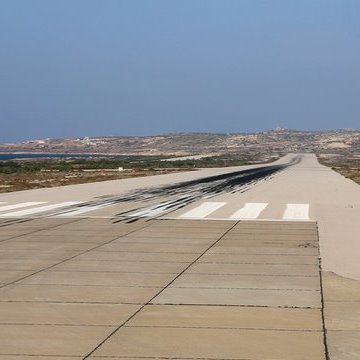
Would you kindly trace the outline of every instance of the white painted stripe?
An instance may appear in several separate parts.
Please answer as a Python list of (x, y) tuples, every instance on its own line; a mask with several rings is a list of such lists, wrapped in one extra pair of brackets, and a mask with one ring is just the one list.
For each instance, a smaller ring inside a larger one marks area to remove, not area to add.
[(287, 204), (286, 207), (283, 217), (284, 220), (309, 220), (309, 204)]
[(230, 218), (233, 219), (256, 219), (266, 207), (267, 207), (268, 203), (246, 203), (245, 206), (240, 209), (233, 214), (232, 214)]
[(102, 204), (98, 205), (95, 205), (83, 206), (77, 209), (71, 211), (65, 212), (63, 214), (59, 214), (55, 216), (57, 217), (71, 217), (83, 214), (89, 212), (104, 208), (113, 205), (111, 204)]
[(203, 218), (207, 216), (218, 209), (227, 204), (226, 202), (205, 202), (197, 207), (179, 216), (181, 218)]
[(55, 204), (49, 205), (36, 208), (33, 208), (19, 211), (7, 213), (0, 215), (0, 217), (18, 217), (25, 216), (48, 211), (64, 207), (74, 205), (80, 203), (76, 201), (68, 201), (70, 202), (66, 202)]
[(171, 201), (164, 202), (158, 205), (154, 206), (138, 211), (129, 214), (128, 217), (148, 217), (155, 216), (160, 214), (166, 210), (168, 205), (173, 203), (174, 202), (173, 200)]
[(14, 204), (12, 205), (0, 206), (0, 212), (2, 212), (15, 209), (32, 206), (38, 205), (46, 203), (47, 202), (23, 202), (25, 203)]

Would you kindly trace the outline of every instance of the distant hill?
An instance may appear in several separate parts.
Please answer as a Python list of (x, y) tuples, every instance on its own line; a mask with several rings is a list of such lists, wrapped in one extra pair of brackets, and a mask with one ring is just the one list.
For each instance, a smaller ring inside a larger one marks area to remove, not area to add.
[(209, 153), (236, 153), (240, 152), (261, 153), (308, 152), (344, 154), (360, 154), (360, 131), (348, 130), (324, 131), (310, 132), (280, 129), (256, 133), (217, 134), (213, 133), (178, 133), (153, 136), (119, 136), (89, 137), (74, 139), (49, 139), (35, 140), (12, 144), (0, 144), (0, 152), (30, 152), (53, 153), (85, 153), (108, 154), (141, 155), (174, 155), (179, 156)]

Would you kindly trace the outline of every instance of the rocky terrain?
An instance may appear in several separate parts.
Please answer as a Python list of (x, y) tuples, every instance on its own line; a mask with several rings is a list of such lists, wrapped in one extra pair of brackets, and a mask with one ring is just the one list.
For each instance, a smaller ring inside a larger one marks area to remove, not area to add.
[(0, 144), (0, 153), (11, 152), (76, 153), (139, 155), (171, 155), (180, 156), (210, 153), (214, 154), (233, 153), (265, 153), (306, 152), (324, 153), (355, 156), (360, 154), (360, 131), (346, 130), (311, 132), (288, 130), (278, 128), (270, 131), (255, 133), (222, 134), (204, 133), (179, 133), (154, 136), (131, 137), (127, 136), (89, 137), (74, 139), (42, 139), (10, 144)]

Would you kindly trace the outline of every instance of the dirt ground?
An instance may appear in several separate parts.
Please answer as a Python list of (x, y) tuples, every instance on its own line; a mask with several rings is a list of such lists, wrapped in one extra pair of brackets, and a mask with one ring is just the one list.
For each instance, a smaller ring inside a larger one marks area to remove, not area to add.
[(103, 181), (125, 179), (135, 177), (156, 175), (182, 171), (179, 169), (144, 170), (131, 170), (121, 171), (123, 172), (105, 171), (83, 172), (84, 171), (74, 172), (35, 172), (19, 174), (8, 174), (0, 173), (0, 193), (25, 190), (61, 186)]

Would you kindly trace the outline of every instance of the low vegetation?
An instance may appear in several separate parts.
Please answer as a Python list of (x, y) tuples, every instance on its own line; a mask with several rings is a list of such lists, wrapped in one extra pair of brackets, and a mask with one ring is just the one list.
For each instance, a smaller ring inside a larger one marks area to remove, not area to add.
[[(34, 159), (22, 160), (0, 161), (0, 192), (5, 192), (83, 183), (130, 178), (134, 177), (154, 175), (180, 171), (193, 170), (200, 168), (234, 166), (256, 163), (265, 160), (259, 156), (239, 155), (220, 155), (222, 156), (206, 157), (196, 160), (187, 160), (167, 161), (162, 157), (141, 157), (111, 158), (76, 158), (54, 159)], [(273, 160), (271, 159), (264, 159), (267, 161)]]

